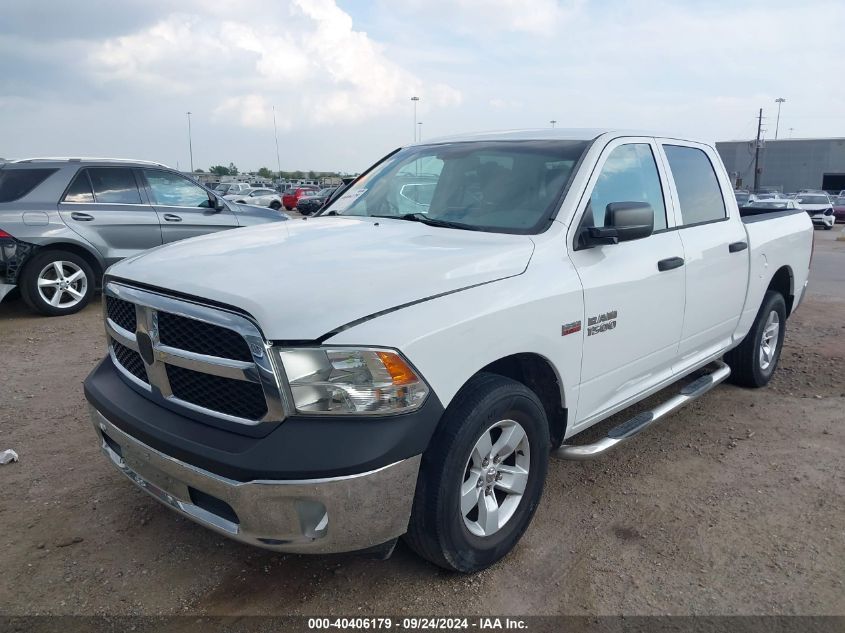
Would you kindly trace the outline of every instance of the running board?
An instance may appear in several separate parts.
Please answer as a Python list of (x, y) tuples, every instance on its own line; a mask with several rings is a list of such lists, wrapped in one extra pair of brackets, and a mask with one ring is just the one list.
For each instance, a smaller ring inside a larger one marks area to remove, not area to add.
[(656, 422), (706, 393), (725, 380), (731, 373), (730, 367), (721, 361), (715, 361), (713, 370), (684, 386), (677, 395), (658, 405), (649, 411), (644, 411), (623, 423), (611, 429), (605, 437), (595, 443), (583, 445), (563, 445), (551, 453), (553, 457), (569, 460), (587, 460), (596, 458), (641, 432)]

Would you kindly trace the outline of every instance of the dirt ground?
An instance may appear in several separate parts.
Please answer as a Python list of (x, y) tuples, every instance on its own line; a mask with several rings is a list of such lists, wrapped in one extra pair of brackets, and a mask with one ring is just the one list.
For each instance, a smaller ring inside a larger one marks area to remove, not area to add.
[[(15, 448), (21, 462), (0, 467), (0, 614), (382, 615), (419, 614), (542, 615), (565, 614), (845, 614), (845, 299), (813, 293), (789, 323), (779, 371), (769, 388), (751, 391), (724, 385), (602, 460), (582, 463), (552, 461), (542, 503), (531, 527), (515, 551), (496, 566), (473, 577), (449, 574), (420, 560), (401, 544), (388, 562), (346, 556), (314, 557), (276, 554), (234, 543), (175, 515), (127, 482), (100, 455), (85, 409), (81, 382), (105, 351), (99, 304), (69, 318), (48, 319), (31, 315), (19, 299), (0, 304), (0, 449)], [(845, 270), (845, 243), (826, 240), (824, 256), (837, 256), (838, 270)]]

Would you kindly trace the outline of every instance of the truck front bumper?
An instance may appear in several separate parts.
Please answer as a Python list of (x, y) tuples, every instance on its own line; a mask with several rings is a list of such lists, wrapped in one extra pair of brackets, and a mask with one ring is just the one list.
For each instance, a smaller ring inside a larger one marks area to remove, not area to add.
[(93, 406), (89, 406), (92, 421), (101, 443), (102, 450), (116, 468), (140, 488), (172, 509), (200, 524), (235, 540), (273, 550), (295, 553), (336, 553), (363, 550), (383, 544), (403, 534), (407, 529), (421, 459), (419, 455), (364, 473), (322, 479), (237, 481), (217, 475), (169, 456), (135, 439), (118, 428)]

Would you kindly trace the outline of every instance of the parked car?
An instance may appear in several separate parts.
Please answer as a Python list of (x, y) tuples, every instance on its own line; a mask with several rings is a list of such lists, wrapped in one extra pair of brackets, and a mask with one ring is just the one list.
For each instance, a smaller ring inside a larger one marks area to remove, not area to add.
[[(727, 379), (746, 387), (765, 387), (777, 367), (788, 319), (805, 296), (813, 236), (808, 214), (779, 212), (742, 219), (732, 195), (729, 177), (714, 147), (697, 142), (612, 132), (546, 129), (458, 137), (403, 148), (379, 161), (317, 217), (279, 227), (260, 227), (156, 249), (113, 267), (106, 277), (106, 325), (110, 352), (84, 382), (95, 431), (106, 458), (140, 488), (184, 516), (231, 538), (278, 551), (312, 553), (362, 550), (387, 555), (403, 533), (412, 550), (439, 566), (462, 572), (478, 572), (505, 556), (524, 534), (541, 499), (550, 456), (579, 460), (598, 457)], [(677, 391), (652, 409), (639, 412), (598, 440), (573, 441), (574, 435), (681, 380)], [(439, 166), (426, 213), (401, 213), (401, 184), (426, 165)], [(144, 327), (155, 314), (158, 328), (152, 338)]]
[(230, 182), (228, 183), (219, 183), (214, 187), (213, 191), (220, 196), (243, 194), (253, 188), (248, 183), (238, 182)]
[(84, 308), (99, 285), (104, 270), (113, 263), (152, 247), (220, 230), (288, 219), (268, 209), (228, 203), (223, 198), (176, 171), (158, 163), (110, 159), (25, 159), (0, 165), (0, 300), (16, 286), (20, 286), (22, 298), (35, 310), (48, 315), (70, 314)]
[(802, 194), (796, 200), (800, 207), (806, 211), (810, 216), (814, 225), (823, 227), (826, 230), (831, 230), (835, 223), (835, 219), (832, 200), (825, 194)]
[(263, 188), (254, 188), (238, 194), (232, 194), (224, 196), (225, 199), (239, 203), (271, 208), (278, 211), (282, 206), (280, 194), (273, 189)]
[(845, 222), (845, 195), (841, 195), (833, 201), (833, 210), (834, 216), (836, 221)]
[(282, 197), (282, 203), (286, 210), (290, 211), (295, 208), (300, 198), (310, 192), (316, 192), (318, 191), (317, 187), (311, 186), (300, 186), (295, 188), (287, 190)]
[(736, 201), (739, 206), (742, 206), (748, 203), (751, 195), (750, 192), (741, 190), (735, 190), (734, 194)]
[(298, 200), (296, 206), (296, 210), (303, 215), (309, 215), (318, 211), (331, 196), (333, 192), (338, 188), (335, 187), (328, 187), (312, 193), (308, 193)]
[(752, 215), (757, 214), (761, 211), (781, 211), (802, 210), (798, 203), (794, 200), (788, 199), (774, 199), (770, 200), (760, 200), (749, 203), (740, 207), (741, 211), (743, 215)]

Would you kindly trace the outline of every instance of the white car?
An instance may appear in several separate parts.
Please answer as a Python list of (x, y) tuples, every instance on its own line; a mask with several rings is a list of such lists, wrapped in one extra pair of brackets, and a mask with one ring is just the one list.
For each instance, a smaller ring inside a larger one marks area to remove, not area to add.
[(831, 230), (835, 224), (835, 217), (833, 209), (833, 203), (827, 194), (803, 194), (796, 198), (796, 201), (810, 216), (814, 226), (820, 226), (827, 230)]
[[(211, 235), (145, 252), (108, 269), (103, 286), (108, 355), (84, 382), (97, 440), (108, 460), (135, 484), (178, 513), (228, 537), (281, 552), (322, 553), (363, 550), (387, 556), (400, 536), (422, 557), (452, 571), (477, 572), (504, 557), (518, 542), (539, 506), (548, 469), (556, 485), (577, 485), (578, 471), (550, 464), (550, 457), (583, 461), (604, 454), (729, 378), (745, 387), (764, 387), (777, 367), (788, 319), (805, 296), (813, 236), (810, 219), (799, 209), (740, 217), (728, 174), (712, 145), (672, 138), (614, 131), (547, 129), (459, 136), (399, 149), (371, 167), (316, 217)], [(661, 403), (631, 416), (599, 439), (575, 437), (597, 423), (660, 391)], [(402, 186), (426, 173), (425, 210)], [(713, 432), (727, 432), (727, 420), (709, 419)], [(560, 525), (560, 538), (580, 526)]]
[(226, 197), (228, 195), (233, 195), (242, 194), (252, 189), (252, 188), (248, 183), (238, 182), (228, 182), (226, 183), (219, 183), (214, 187), (213, 191), (219, 195)]
[(234, 194), (225, 195), (224, 198), (237, 203), (267, 207), (278, 210), (282, 207), (281, 195), (273, 189), (267, 188), (255, 188)]

